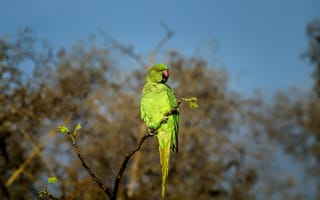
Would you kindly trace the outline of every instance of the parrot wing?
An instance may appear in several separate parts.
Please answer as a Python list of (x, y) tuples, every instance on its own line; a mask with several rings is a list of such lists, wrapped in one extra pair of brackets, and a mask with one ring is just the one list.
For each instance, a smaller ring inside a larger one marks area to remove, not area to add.
[(164, 117), (165, 113), (169, 111), (170, 111), (171, 107), (170, 101), (164, 84), (148, 83), (144, 86), (142, 93), (141, 104), (141, 117), (145, 122), (149, 128), (157, 128)]

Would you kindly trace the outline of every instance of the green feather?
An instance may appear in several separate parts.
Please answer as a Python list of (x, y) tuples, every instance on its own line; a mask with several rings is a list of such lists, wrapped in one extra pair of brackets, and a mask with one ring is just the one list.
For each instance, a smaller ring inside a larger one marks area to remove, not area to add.
[(142, 91), (141, 104), (141, 117), (144, 121), (148, 127), (154, 129), (158, 127), (158, 132), (157, 136), (159, 144), (160, 161), (162, 169), (162, 198), (164, 198), (166, 189), (166, 181), (168, 174), (169, 163), (170, 157), (170, 149), (174, 151), (174, 152), (178, 152), (178, 138), (179, 120), (179, 116), (178, 112), (173, 114), (169, 116), (167, 122), (162, 124), (159, 126), (165, 115), (169, 111), (177, 104), (177, 100), (173, 91), (168, 85), (164, 83), (163, 78), (163, 71), (168, 70), (168, 66), (164, 64), (156, 64), (149, 70), (146, 77), (146, 81)]

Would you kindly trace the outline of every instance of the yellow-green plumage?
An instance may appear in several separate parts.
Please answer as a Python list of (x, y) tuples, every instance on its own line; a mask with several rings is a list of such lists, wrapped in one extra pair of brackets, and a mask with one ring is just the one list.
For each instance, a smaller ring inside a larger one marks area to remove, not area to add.
[(145, 84), (142, 91), (141, 104), (141, 117), (149, 128), (153, 129), (158, 128), (158, 132), (157, 136), (159, 144), (160, 162), (162, 169), (162, 184), (161, 195), (163, 200), (165, 196), (166, 186), (166, 181), (168, 174), (170, 155), (170, 149), (174, 151), (174, 152), (178, 152), (178, 140), (179, 118), (178, 111), (172, 115), (168, 116), (167, 122), (160, 125), (161, 122), (165, 116), (165, 114), (173, 108), (177, 103), (176, 98), (172, 89), (165, 83), (168, 78), (169, 74), (168, 70), (168, 66), (164, 64), (156, 64), (149, 70), (147, 75)]

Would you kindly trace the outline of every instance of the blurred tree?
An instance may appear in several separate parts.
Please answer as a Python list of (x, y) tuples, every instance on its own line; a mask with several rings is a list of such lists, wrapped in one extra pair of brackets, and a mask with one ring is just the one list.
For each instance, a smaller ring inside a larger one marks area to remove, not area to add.
[[(1, 105), (0, 112), (0, 139), (1, 147), (0, 156), (1, 186), (0, 195), (5, 198), (16, 199), (31, 198), (35, 194), (34, 181), (33, 177), (42, 172), (36, 168), (41, 169), (43, 164), (48, 166), (46, 160), (36, 159), (31, 162), (27, 159), (31, 154), (32, 149), (37, 149), (38, 154), (41, 150), (34, 144), (38, 141), (39, 131), (39, 125), (51, 111), (45, 107), (41, 106), (41, 94), (43, 87), (28, 79), (20, 68), (23, 64), (27, 63), (36, 68), (41, 64), (44, 67), (49, 64), (48, 59), (51, 55), (50, 48), (45, 46), (42, 53), (36, 52), (33, 47), (36, 40), (31, 36), (29, 29), (24, 29), (19, 32), (18, 38), (14, 41), (10, 41), (2, 39), (0, 41), (0, 91), (1, 89), (0, 100)], [(21, 171), (26, 171), (23, 176), (16, 177)], [(27, 172), (25, 163), (26, 161), (30, 162)]]
[[(38, 191), (42, 189), (48, 176), (56, 176), (60, 180), (51, 188), (53, 194), (61, 199), (108, 199), (83, 168), (72, 151), (70, 141), (62, 135), (50, 138), (57, 126), (63, 123), (73, 126), (80, 122), (83, 126), (78, 137), (78, 145), (81, 153), (93, 171), (108, 185), (112, 185), (125, 154), (134, 148), (145, 127), (141, 121), (139, 111), (140, 95), (145, 76), (145, 67), (138, 68), (116, 67), (119, 58), (113, 55), (114, 45), (100, 46), (93, 37), (89, 42), (79, 43), (69, 50), (61, 49), (55, 53), (46, 42), (41, 46), (28, 30), (24, 30), (14, 41), (0, 39), (0, 102), (2, 106), (0, 111), (0, 169), (1, 199), (35, 199)], [(177, 51), (168, 51), (164, 61), (170, 66), (171, 74), (170, 83), (178, 97), (195, 96), (199, 99), (199, 107), (196, 111), (187, 109), (182, 105), (181, 109), (180, 136), (180, 149), (178, 154), (172, 156), (167, 187), (167, 199), (268, 199), (273, 192), (277, 193), (277, 197), (289, 197), (295, 199), (307, 197), (288, 190), (296, 183), (294, 178), (275, 184), (279, 179), (269, 180), (262, 178), (270, 176), (271, 170), (265, 170), (270, 164), (270, 160), (266, 159), (272, 151), (274, 141), (303, 164), (315, 174), (319, 173), (316, 167), (319, 163), (319, 101), (311, 96), (296, 96), (280, 93), (272, 103), (265, 105), (259, 96), (245, 99), (239, 94), (228, 89), (228, 72), (208, 65), (206, 61), (198, 57), (186, 57)], [(118, 199), (158, 199), (160, 195), (161, 174), (156, 139), (152, 138), (145, 142), (139, 154), (134, 155), (120, 184)], [(255, 190), (258, 184), (271, 190)], [(133, 58), (139, 58), (130, 52)], [(153, 52), (152, 60), (156, 59)], [(44, 47), (39, 51), (38, 46)], [(26, 69), (31, 65), (33, 69)]]
[(320, 99), (320, 18), (317, 18), (308, 23), (308, 24), (306, 28), (306, 32), (309, 39), (309, 45), (307, 50), (304, 54), (304, 56), (308, 58), (315, 66), (315, 69), (313, 75), (315, 81), (314, 86), (315, 93), (317, 94)]
[[(316, 176), (319, 172), (319, 163), (320, 125), (319, 121), (320, 113), (320, 105), (316, 96), (300, 92), (294, 89), (284, 92), (278, 92), (271, 103), (263, 103), (262, 99), (257, 97), (258, 104), (253, 103), (245, 110), (246, 116), (247, 126), (250, 130), (248, 131), (263, 149), (264, 153), (260, 154), (267, 159), (263, 166), (272, 169), (272, 163), (275, 162), (270, 155), (278, 156), (279, 152), (284, 152), (282, 156), (287, 156), (292, 158), (293, 162), (303, 166), (304, 171), (304, 179), (309, 180), (310, 183), (314, 181), (319, 192), (320, 180)], [(293, 174), (289, 177), (275, 175), (279, 177), (272, 177), (273, 172), (262, 172), (271, 180), (264, 180), (265, 184), (269, 181), (278, 183), (269, 188), (271, 194), (276, 194), (284, 198), (295, 199), (293, 196), (297, 194), (297, 199), (312, 199), (310, 194), (301, 194), (298, 190), (299, 180), (299, 174)], [(289, 169), (292, 163), (287, 163)]]

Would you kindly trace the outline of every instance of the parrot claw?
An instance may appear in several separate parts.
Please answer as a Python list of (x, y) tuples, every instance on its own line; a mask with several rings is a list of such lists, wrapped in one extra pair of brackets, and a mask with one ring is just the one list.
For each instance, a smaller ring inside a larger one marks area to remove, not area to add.
[(164, 116), (164, 118), (163, 118), (161, 123), (167, 123), (169, 117), (168, 116)]
[(148, 128), (148, 133), (151, 135), (155, 135), (157, 131), (155, 130), (157, 129), (152, 128)]

